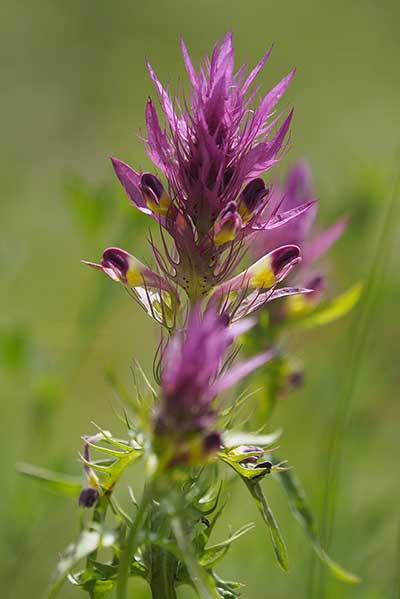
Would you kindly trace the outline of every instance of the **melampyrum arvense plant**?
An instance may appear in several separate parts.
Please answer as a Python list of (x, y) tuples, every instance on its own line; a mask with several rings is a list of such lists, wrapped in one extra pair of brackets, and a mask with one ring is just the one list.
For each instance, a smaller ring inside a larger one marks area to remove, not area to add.
[[(281, 115), (274, 110), (295, 73), (291, 72), (257, 102), (258, 91), (253, 82), (271, 54), (270, 50), (248, 75), (243, 66), (235, 73), (232, 37), (229, 33), (196, 72), (183, 41), (181, 45), (191, 91), (173, 99), (147, 64), (164, 118), (161, 123), (152, 98), (146, 104), (147, 137), (144, 141), (146, 152), (155, 165), (154, 172), (138, 172), (117, 158), (112, 159), (115, 172), (134, 207), (159, 223), (159, 242), (150, 236), (153, 266), (146, 265), (122, 248), (108, 247), (99, 263), (85, 262), (124, 286), (132, 298), (160, 325), (161, 341), (155, 352), (155, 390), (137, 364), (132, 396), (125, 400), (122, 439), (99, 427), (85, 438), (81, 457), (85, 479), (83, 487), (70, 479), (27, 466), (24, 471), (77, 498), (83, 514), (81, 534), (60, 559), (48, 596), (53, 598), (66, 578), (94, 599), (115, 594), (120, 599), (128, 597), (128, 578), (138, 576), (147, 580), (154, 599), (175, 598), (179, 585), (191, 585), (202, 599), (239, 597), (242, 582), (222, 580), (215, 570), (232, 543), (255, 526), (247, 523), (224, 541), (213, 545), (211, 534), (225, 503), (224, 495), (234, 477), (242, 480), (269, 532), (277, 561), (283, 570), (288, 570), (287, 549), (265, 493), (274, 478), (285, 490), (292, 513), (302, 524), (315, 552), (335, 576), (349, 583), (359, 580), (330, 559), (321, 546), (312, 514), (297, 479), (273, 449), (280, 432), (264, 432), (277, 398), (302, 382), (302, 369), (282, 343), (293, 327), (305, 329), (332, 321), (350, 310), (361, 292), (358, 285), (333, 300), (325, 298), (326, 278), (314, 263), (342, 234), (347, 221), (343, 218), (326, 231), (312, 231), (317, 209), (307, 164), (300, 162), (291, 169), (282, 188), (262, 179), (282, 157), (287, 146), (292, 113)], [(143, 461), (144, 482), (126, 474), (120, 486), (121, 475), (137, 460)], [(225, 392), (239, 383), (237, 396)], [(263, 391), (252, 392), (253, 385)]]

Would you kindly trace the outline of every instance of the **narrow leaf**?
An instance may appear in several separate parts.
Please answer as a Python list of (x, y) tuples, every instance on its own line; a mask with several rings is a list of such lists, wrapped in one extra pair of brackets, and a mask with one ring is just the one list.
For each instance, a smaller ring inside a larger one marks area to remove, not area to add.
[(206, 548), (199, 562), (204, 566), (208, 568), (212, 567), (225, 555), (229, 548), (232, 542), (233, 542), (251, 530), (255, 528), (254, 523), (248, 523), (240, 528), (227, 539), (226, 540), (212, 546)]
[(289, 566), (286, 546), (272, 511), (268, 504), (260, 485), (258, 482), (250, 481), (243, 479), (247, 487), (255, 501), (258, 509), (261, 515), (269, 528), (272, 542), (278, 563), (284, 571), (287, 571)]
[(303, 329), (309, 329), (330, 323), (346, 315), (356, 304), (360, 298), (363, 287), (362, 283), (357, 283), (345, 292), (332, 300), (320, 304), (312, 311), (300, 316), (296, 316), (289, 320), (289, 324), (293, 322), (297, 326)]
[(313, 549), (319, 558), (328, 568), (336, 578), (345, 582), (353, 584), (360, 582), (360, 577), (347, 571), (329, 557), (329, 556), (322, 547), (319, 539), (313, 515), (307, 503), (304, 491), (291, 471), (282, 471), (275, 474), (287, 494), (290, 506), (295, 517), (302, 525), (311, 542)]
[(68, 497), (78, 497), (82, 487), (82, 481), (80, 477), (74, 477), (55, 472), (27, 463), (18, 463), (16, 467), (18, 472), (23, 475), (38, 481), (44, 487), (51, 492)]

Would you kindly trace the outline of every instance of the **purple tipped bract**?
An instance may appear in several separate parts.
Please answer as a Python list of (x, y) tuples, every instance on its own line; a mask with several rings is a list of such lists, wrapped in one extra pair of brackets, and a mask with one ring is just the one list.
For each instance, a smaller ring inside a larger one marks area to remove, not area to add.
[(219, 446), (217, 437), (212, 434), (216, 419), (214, 400), (219, 393), (233, 385), (250, 372), (274, 356), (271, 352), (266, 352), (223, 371), (223, 363), (224, 355), (236, 336), (253, 324), (243, 321), (240, 327), (229, 326), (229, 320), (223, 315), (219, 315), (213, 310), (209, 308), (203, 316), (198, 306), (192, 310), (185, 332), (176, 333), (168, 343), (161, 362), (161, 384), (162, 394), (155, 420), (155, 430), (158, 435), (167, 435), (175, 438), (184, 438), (193, 433), (203, 433), (204, 447), (208, 452)]

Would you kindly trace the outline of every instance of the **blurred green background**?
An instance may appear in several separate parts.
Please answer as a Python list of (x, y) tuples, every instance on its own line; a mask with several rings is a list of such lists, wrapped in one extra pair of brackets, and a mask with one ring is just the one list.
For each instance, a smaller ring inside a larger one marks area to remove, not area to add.
[[(295, 65), (299, 69), (284, 103), (296, 106), (291, 148), (280, 170), (302, 155), (309, 159), (313, 168), (322, 224), (346, 212), (352, 216), (348, 231), (331, 254), (330, 277), (338, 291), (367, 275), (378, 233), (398, 169), (400, 121), (399, 37), (400, 5), (394, 0), (249, 2), (216, 0), (153, 2), (86, 0), (3, 1), (0, 10), (2, 83), (0, 110), (2, 117), (1, 146), (0, 331), (2, 498), (0, 503), (1, 567), (0, 597), (4, 598), (41, 597), (60, 551), (76, 536), (79, 522), (74, 502), (51, 496), (30, 481), (16, 476), (15, 463), (21, 460), (72, 473), (80, 473), (77, 457), (81, 435), (92, 431), (90, 421), (119, 430), (111, 408), (113, 396), (104, 374), (109, 366), (129, 385), (131, 357), (136, 356), (149, 371), (157, 336), (154, 326), (119, 287), (79, 265), (80, 258), (97, 259), (106, 245), (122, 245), (143, 259), (149, 256), (146, 218), (133, 212), (114, 178), (107, 156), (113, 154), (140, 168), (150, 166), (136, 133), (144, 124), (144, 103), (153, 90), (144, 65), (147, 54), (162, 79), (178, 85), (184, 75), (177, 39), (183, 35), (196, 63), (229, 28), (234, 32), (238, 65), (245, 61), (251, 66), (274, 41), (275, 51), (260, 78), (264, 90)], [(269, 495), (287, 541), (292, 569), (286, 576), (276, 566), (268, 536), (262, 525), (238, 542), (220, 568), (222, 574), (245, 581), (243, 596), (249, 599), (320, 598), (324, 597), (376, 599), (400, 597), (399, 504), (398, 302), (400, 287), (396, 206), (385, 241), (378, 254), (381, 279), (368, 320), (364, 355), (345, 433), (331, 550), (334, 557), (364, 578), (362, 584), (352, 588), (321, 576), (299, 526), (292, 520), (280, 490), (271, 480)], [(327, 468), (339, 401), (347, 373), (349, 345), (352, 341), (355, 312), (338, 323), (293, 339), (293, 351), (308, 365), (305, 388), (281, 403), (272, 423), (285, 429), (280, 451), (295, 468), (322, 523)], [(238, 525), (259, 518), (238, 485), (218, 534), (225, 534), (229, 520)], [(66, 584), (60, 597), (79, 597), (79, 592)], [(132, 598), (149, 597), (143, 586), (132, 588)]]

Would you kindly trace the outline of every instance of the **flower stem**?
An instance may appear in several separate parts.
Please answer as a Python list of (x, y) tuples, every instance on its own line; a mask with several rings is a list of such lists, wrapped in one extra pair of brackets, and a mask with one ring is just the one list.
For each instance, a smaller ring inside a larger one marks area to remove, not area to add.
[(127, 538), (123, 546), (120, 562), (116, 591), (116, 595), (117, 599), (127, 599), (127, 588), (131, 562), (139, 541), (139, 534), (144, 524), (152, 496), (150, 485), (144, 491), (141, 503)]
[(176, 561), (175, 557), (169, 552), (162, 548), (153, 545), (151, 549), (151, 560), (152, 564), (151, 569), (150, 585), (153, 599), (176, 599), (175, 581)]

